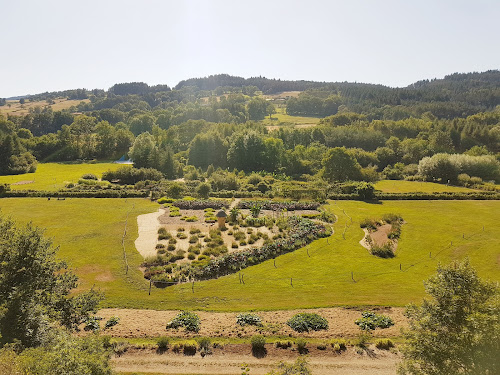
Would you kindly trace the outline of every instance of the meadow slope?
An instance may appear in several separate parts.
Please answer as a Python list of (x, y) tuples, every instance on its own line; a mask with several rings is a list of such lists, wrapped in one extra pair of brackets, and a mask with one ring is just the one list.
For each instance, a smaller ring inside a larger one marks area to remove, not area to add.
[[(434, 273), (438, 262), (445, 263), (468, 256), (482, 277), (500, 282), (500, 235), (497, 228), (500, 209), (500, 201), (387, 201), (377, 204), (354, 201), (331, 202), (326, 208), (338, 216), (334, 236), (316, 241), (307, 247), (276, 258), (276, 269), (272, 260), (243, 270), (245, 284), (240, 284), (238, 274), (229, 275), (218, 279), (174, 286), (163, 289), (156, 288), (148, 295), (149, 284), (143, 277), (139, 267), (142, 259), (132, 244), (137, 237), (137, 215), (157, 210), (158, 205), (145, 199), (68, 199), (61, 201), (38, 198), (12, 198), (0, 200), (1, 211), (21, 222), (33, 221), (35, 225), (47, 228), (47, 234), (60, 248), (60, 257), (66, 259), (81, 278), (83, 290), (94, 285), (107, 295), (102, 307), (162, 309), (190, 309), (222, 311), (290, 309), (336, 306), (355, 306), (378, 305), (400, 306), (421, 300), (425, 293), (422, 282)], [(359, 243), (364, 234), (358, 223), (366, 217), (380, 217), (385, 213), (400, 213), (405, 220), (396, 258), (382, 259), (372, 256)], [(121, 240), (127, 220), (125, 243), (130, 272), (126, 273)]]

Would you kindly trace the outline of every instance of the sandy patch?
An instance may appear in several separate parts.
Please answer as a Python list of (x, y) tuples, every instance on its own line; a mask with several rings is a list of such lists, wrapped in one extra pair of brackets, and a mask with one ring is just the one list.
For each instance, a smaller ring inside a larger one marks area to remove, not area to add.
[[(257, 358), (251, 355), (250, 344), (226, 345), (223, 349), (215, 349), (212, 355), (203, 357), (198, 353), (193, 356), (187, 356), (169, 351), (163, 354), (158, 354), (152, 349), (127, 351), (123, 356), (112, 358), (112, 366), (115, 371), (132, 372), (151, 372), (165, 374), (203, 374), (238, 375), (242, 373), (241, 367), (243, 363), (247, 364), (252, 375), (260, 375), (265, 374), (275, 368), (277, 363), (283, 361), (290, 363), (295, 361), (299, 355), (295, 349), (279, 349), (270, 344), (266, 345), (267, 355), (263, 358)], [(337, 354), (330, 348), (323, 351), (318, 350), (314, 345), (308, 345), (310, 351), (307, 360), (313, 374), (330, 375), (348, 374), (353, 375), (381, 375), (396, 374), (396, 366), (400, 359), (399, 354), (370, 348), (370, 353), (357, 354), (352, 347), (341, 354)]]
[(158, 219), (164, 212), (164, 210), (160, 208), (157, 212), (146, 214), (140, 215), (137, 217), (138, 229), (138, 233), (139, 235), (135, 242), (135, 246), (139, 253), (145, 258), (151, 256), (156, 256), (157, 252), (155, 247), (157, 243), (158, 234), (157, 232), (160, 226)]
[[(361, 317), (361, 312), (369, 309), (355, 308), (320, 308), (312, 309), (253, 312), (261, 317), (264, 327), (260, 329), (256, 327), (241, 327), (236, 324), (236, 317), (238, 313), (208, 312), (202, 311), (197, 312), (201, 320), (201, 329), (198, 335), (214, 337), (249, 337), (257, 334), (315, 338), (350, 337), (357, 336), (360, 332), (360, 328), (353, 322)], [(193, 337), (193, 333), (187, 333), (183, 330), (165, 329), (166, 324), (180, 311), (174, 310), (161, 311), (151, 310), (119, 309), (102, 309), (96, 314), (106, 320), (113, 316), (120, 317), (120, 323), (108, 331), (110, 336), (131, 338), (136, 337), (153, 337), (162, 336)], [(287, 320), (299, 312), (315, 312), (329, 321), (329, 330), (298, 334), (285, 324)], [(377, 329), (373, 334), (378, 337), (392, 337), (400, 335), (400, 329), (407, 326), (407, 319), (403, 316), (404, 308), (381, 307), (368, 310), (392, 317), (395, 325), (387, 329)]]

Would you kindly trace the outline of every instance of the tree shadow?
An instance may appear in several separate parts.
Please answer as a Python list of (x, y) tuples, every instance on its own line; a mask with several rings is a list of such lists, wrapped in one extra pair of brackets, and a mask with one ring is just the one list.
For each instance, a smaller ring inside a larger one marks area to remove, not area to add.
[(252, 348), (252, 355), (257, 358), (265, 358), (263, 357), (267, 356), (267, 350), (264, 346), (264, 348)]

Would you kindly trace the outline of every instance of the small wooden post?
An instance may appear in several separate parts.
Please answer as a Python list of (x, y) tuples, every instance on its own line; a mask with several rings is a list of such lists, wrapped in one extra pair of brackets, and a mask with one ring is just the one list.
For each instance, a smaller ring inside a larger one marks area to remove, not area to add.
[(306, 249), (308, 257), (310, 257), (309, 250), (309, 248)]
[(400, 262), (399, 269), (400, 267), (400, 272), (402, 270), (402, 266)]
[(432, 258), (432, 252), (429, 252), (429, 258)]
[(277, 268), (276, 264), (276, 260), (274, 258), (274, 267)]
[(193, 279), (192, 286), (192, 293), (194, 293), (194, 281)]
[(149, 290), (149, 295), (151, 295), (151, 288), (152, 282), (150, 279)]
[(292, 288), (293, 286), (293, 280), (291, 277), (290, 281)]
[(355, 281), (353, 275), (353, 271), (351, 271), (351, 277), (352, 281)]

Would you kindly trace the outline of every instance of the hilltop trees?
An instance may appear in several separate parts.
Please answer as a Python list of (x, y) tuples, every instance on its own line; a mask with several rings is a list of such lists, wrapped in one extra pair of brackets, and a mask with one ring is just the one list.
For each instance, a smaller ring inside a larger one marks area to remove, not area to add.
[(431, 298), (424, 300), (421, 307), (410, 305), (405, 313), (409, 319), (409, 330), (405, 333), (406, 343), (403, 349), (404, 361), (399, 371), (400, 374), (418, 375), (479, 374), (491, 375), (500, 373), (500, 360), (498, 356), (500, 352), (500, 297), (498, 287), (493, 284), (481, 280), (467, 260), (444, 267), (439, 266), (436, 274), (425, 283), (426, 290)]

